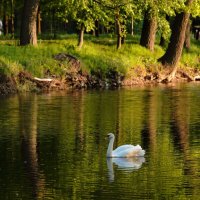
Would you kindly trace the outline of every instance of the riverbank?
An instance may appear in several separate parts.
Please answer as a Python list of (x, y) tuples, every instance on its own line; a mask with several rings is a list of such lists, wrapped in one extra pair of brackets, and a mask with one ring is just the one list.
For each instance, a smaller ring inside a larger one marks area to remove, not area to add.
[[(160, 46), (156, 45), (153, 53), (137, 44), (137, 38), (128, 38), (125, 45), (120, 50), (116, 50), (115, 43), (115, 39), (111, 37), (104, 38), (104, 37), (97, 38), (91, 37), (86, 38), (83, 49), (76, 48), (76, 38), (71, 36), (62, 40), (41, 40), (37, 47), (28, 46), (22, 47), (18, 46), (17, 41), (9, 40), (0, 41), (0, 90), (0, 94), (7, 94), (26, 91), (58, 90), (77, 89), (83, 88), (87, 89), (94, 88), (108, 88), (141, 85), (165, 83), (166, 77), (170, 74), (171, 70), (162, 67), (156, 60), (165, 52)], [(173, 82), (194, 81), (199, 80), (200, 70), (199, 44), (194, 40), (189, 51), (184, 51), (180, 64)]]
[[(120, 74), (116, 71), (109, 71), (105, 79), (96, 74), (91, 75), (87, 73), (82, 71), (81, 68), (75, 65), (71, 65), (73, 66), (67, 70), (65, 77), (60, 78), (53, 74), (48, 74), (48, 78), (40, 78), (32, 76), (29, 72), (22, 71), (15, 77), (12, 76), (10, 77), (3, 75), (0, 76), (0, 95), (17, 94), (15, 93), (26, 91), (39, 92), (43, 91), (68, 90), (103, 88), (102, 89), (112, 88), (140, 86), (155, 85), (162, 84), (166, 84), (164, 76), (165, 77), (169, 76), (167, 72), (163, 70), (159, 72), (153, 72), (142, 69), (138, 67), (133, 69), (134, 76), (127, 76), (127, 77), (122, 74)], [(191, 68), (187, 68), (187, 70), (179, 69), (177, 71), (175, 77), (172, 81), (174, 83), (197, 81), (200, 81), (200, 70), (195, 69)]]
[[(145, 76), (141, 75), (134, 77), (124, 77), (114, 72), (112, 72), (110, 79), (102, 79), (96, 76), (90, 76), (86, 74), (82, 74), (81, 72), (74, 73), (69, 73), (66, 75), (66, 79), (53, 78), (39, 78), (31, 76), (28, 72), (20, 72), (17, 77), (10, 77), (2, 75), (0, 77), (0, 95), (4, 95), (15, 94), (19, 92), (29, 91), (33, 92), (52, 91), (59, 90), (90, 89), (94, 89), (94, 88), (98, 89), (102, 88), (103, 89), (124, 87), (143, 86), (151, 85), (166, 84), (165, 82), (161, 82), (159, 74), (155, 73), (151, 73), (147, 72)], [(175, 83), (196, 81), (200, 81), (200, 72), (195, 71), (191, 70), (190, 74), (182, 70), (178, 70), (175, 77), (172, 82)]]

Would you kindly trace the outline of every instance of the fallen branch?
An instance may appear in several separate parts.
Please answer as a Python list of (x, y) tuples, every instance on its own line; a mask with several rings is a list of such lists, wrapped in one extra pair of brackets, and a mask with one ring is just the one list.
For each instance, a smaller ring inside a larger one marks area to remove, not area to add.
[(200, 81), (200, 76), (198, 75), (194, 77), (194, 81)]
[(49, 82), (53, 81), (53, 79), (47, 78), (40, 78), (34, 77), (34, 80), (44, 82)]

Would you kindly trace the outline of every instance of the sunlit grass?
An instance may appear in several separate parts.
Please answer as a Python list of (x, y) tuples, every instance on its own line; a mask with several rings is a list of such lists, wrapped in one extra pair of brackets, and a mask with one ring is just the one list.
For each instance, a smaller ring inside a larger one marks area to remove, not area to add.
[(0, 73), (5, 74), (9, 76), (16, 76), (22, 69), (22, 65), (21, 65), (16, 61), (12, 61), (2, 56), (0, 56)]
[[(48, 69), (53, 73), (62, 75), (63, 71), (57, 61), (52, 57), (56, 54), (61, 53), (67, 53), (76, 56), (81, 62), (81, 67), (89, 73), (98, 71), (103, 77), (111, 68), (125, 75), (132, 69), (137, 67), (144, 68), (150, 68), (151, 70), (155, 70), (159, 64), (156, 60), (164, 54), (164, 50), (156, 44), (154, 52), (152, 52), (138, 44), (138, 37), (129, 36), (126, 42), (119, 51), (116, 48), (116, 38), (112, 35), (103, 35), (97, 38), (90, 35), (85, 36), (84, 44), (82, 49), (77, 48), (77, 35), (63, 35), (57, 40), (46, 40), (38, 39), (38, 44), (36, 47), (30, 46), (24, 46), (22, 47), (18, 46), (19, 41), (15, 40), (0, 40), (0, 65), (1, 71), (8, 74), (15, 73), (23, 69), (31, 73), (35, 76), (43, 77), (46, 69)], [(192, 67), (199, 67), (199, 46), (197, 42), (192, 40), (190, 52), (184, 51), (181, 61), (182, 65)], [(14, 66), (12, 70), (12, 66)]]
[[(157, 59), (163, 54), (163, 50), (159, 47), (157, 46), (155, 47), (155, 51), (153, 53), (151, 52), (147, 49), (137, 44), (133, 43), (125, 43), (120, 50), (117, 50), (116, 47), (115, 41), (113, 38), (113, 45), (108, 37), (107, 39), (110, 43), (107, 45), (105, 45), (105, 38), (98, 38), (97, 41), (88, 41), (90, 40), (85, 41), (83, 48), (80, 50), (76, 49), (75, 53), (81, 60), (84, 64), (85, 67), (90, 71), (100, 70), (102, 73), (106, 73), (109, 69), (114, 69), (124, 74), (125, 74), (131, 69), (135, 67), (145, 67), (157, 63)], [(104, 41), (102, 44), (102, 40)]]
[(182, 65), (186, 67), (190, 67), (199, 68), (200, 70), (200, 42), (196, 40), (192, 39), (192, 44), (190, 49), (188, 50), (184, 50), (181, 60)]

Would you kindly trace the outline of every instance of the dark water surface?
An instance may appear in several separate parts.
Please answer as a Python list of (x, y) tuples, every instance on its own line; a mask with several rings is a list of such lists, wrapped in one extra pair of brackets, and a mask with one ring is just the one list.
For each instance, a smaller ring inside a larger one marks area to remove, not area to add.
[[(159, 199), (199, 199), (200, 185), (200, 85), (188, 84), (168, 87), (152, 87), (116, 90), (98, 91), (84, 91), (43, 94), (29, 94), (0, 99), (0, 199), (6, 200), (25, 199), (56, 199), (60, 200), (65, 199), (98, 199), (102, 200), (109, 199)], [(121, 159), (106, 159), (106, 153), (108, 142), (105, 135), (110, 132), (115, 133), (116, 137), (115, 145), (130, 144), (140, 144), (146, 151), (145, 158)]]

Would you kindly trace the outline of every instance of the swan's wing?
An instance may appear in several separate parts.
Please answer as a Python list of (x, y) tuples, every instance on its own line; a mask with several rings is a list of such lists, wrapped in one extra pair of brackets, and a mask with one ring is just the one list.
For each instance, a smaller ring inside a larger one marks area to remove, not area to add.
[(131, 149), (135, 146), (131, 145), (124, 145), (117, 147), (114, 151), (113, 149), (113, 153), (116, 154), (117, 154), (123, 151), (129, 149)]
[(117, 148), (117, 149), (113, 151), (113, 157), (135, 157), (144, 156), (145, 152), (144, 149), (143, 151), (140, 145), (135, 146), (131, 145), (124, 145)]
[(145, 149), (144, 151), (140, 145), (136, 145), (134, 148), (135, 149), (133, 150), (137, 152), (137, 156), (144, 156), (145, 154)]

